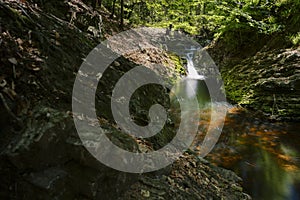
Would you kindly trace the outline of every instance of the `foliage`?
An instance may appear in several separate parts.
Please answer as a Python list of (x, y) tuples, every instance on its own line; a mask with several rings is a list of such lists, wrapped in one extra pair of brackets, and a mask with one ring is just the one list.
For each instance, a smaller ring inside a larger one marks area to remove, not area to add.
[[(135, 26), (144, 25), (144, 26), (167, 27), (172, 23), (175, 30), (182, 30), (190, 34), (208, 38), (229, 34), (229, 38), (233, 37), (238, 39), (238, 43), (243, 41), (240, 35), (246, 32), (253, 36), (261, 34), (267, 35), (271, 34), (292, 31), (294, 35), (300, 21), (300, 17), (298, 13), (300, 9), (300, 5), (299, 1), (289, 0), (213, 0), (124, 0), (124, 16), (125, 20)], [(120, 18), (121, 12), (121, 0), (103, 0), (103, 5), (110, 10), (115, 10), (114, 14)], [(245, 37), (249, 37), (246, 33)]]
[(290, 35), (290, 39), (293, 44), (293, 45), (297, 46), (295, 45), (300, 45), (300, 32), (298, 32), (298, 33), (291, 36)]

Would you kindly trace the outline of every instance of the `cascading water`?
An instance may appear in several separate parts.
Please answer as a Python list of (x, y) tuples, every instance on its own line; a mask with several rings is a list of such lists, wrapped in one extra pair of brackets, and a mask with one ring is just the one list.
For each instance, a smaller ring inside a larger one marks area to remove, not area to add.
[(194, 66), (193, 59), (194, 52), (193, 51), (186, 54), (187, 64), (187, 70), (188, 72), (187, 79), (191, 79), (204, 80), (205, 78), (203, 75), (199, 75), (197, 71)]
[(189, 49), (189, 51), (186, 55), (187, 63), (187, 68), (188, 74), (186, 78), (186, 88), (187, 96), (188, 98), (192, 98), (197, 94), (198, 84), (199, 81), (197, 80), (203, 80), (206, 78), (202, 75), (199, 75), (196, 69), (195, 69), (193, 61), (194, 51), (198, 49)]

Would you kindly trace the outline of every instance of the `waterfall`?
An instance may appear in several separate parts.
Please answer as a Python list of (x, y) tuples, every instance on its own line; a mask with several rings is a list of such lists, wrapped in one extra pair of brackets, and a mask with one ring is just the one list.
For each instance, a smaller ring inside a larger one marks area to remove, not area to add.
[(186, 54), (187, 64), (187, 70), (188, 72), (187, 79), (194, 79), (203, 80), (206, 78), (202, 75), (199, 75), (197, 71), (194, 66), (193, 59), (193, 53), (194, 55), (193, 51), (191, 52), (190, 52)]
[(203, 80), (206, 78), (202, 75), (199, 75), (197, 71), (194, 66), (193, 59), (194, 51), (198, 49), (195, 49), (192, 48), (188, 50), (190, 51), (190, 52), (186, 54), (187, 64), (187, 68), (188, 74), (186, 78), (186, 90), (188, 98), (192, 98), (196, 95), (197, 95), (198, 84), (198, 80)]

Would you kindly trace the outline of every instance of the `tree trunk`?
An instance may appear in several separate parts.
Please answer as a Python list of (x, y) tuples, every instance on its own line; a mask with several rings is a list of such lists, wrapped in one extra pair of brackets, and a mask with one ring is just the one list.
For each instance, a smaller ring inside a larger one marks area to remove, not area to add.
[(121, 7), (120, 20), (120, 24), (121, 28), (123, 28), (124, 22), (124, 0), (121, 0)]
[(200, 15), (201, 13), (201, 5), (200, 2), (197, 6), (196, 11), (196, 15)]
[(113, 0), (112, 10), (111, 13), (110, 18), (113, 18), (115, 13), (115, 8), (116, 0)]
[(202, 14), (206, 14), (206, 2), (203, 2), (202, 13)]
[(92, 1), (92, 6), (94, 10), (98, 7), (99, 3), (99, 1), (101, 2), (101, 0), (93, 0)]

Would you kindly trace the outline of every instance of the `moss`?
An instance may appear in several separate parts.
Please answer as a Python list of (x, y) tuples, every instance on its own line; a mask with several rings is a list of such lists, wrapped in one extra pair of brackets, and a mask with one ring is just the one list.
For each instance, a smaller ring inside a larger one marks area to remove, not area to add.
[(179, 74), (186, 74), (186, 70), (184, 66), (183, 67), (183, 62), (181, 58), (177, 55), (173, 53), (170, 53), (168, 54), (170, 59), (174, 62), (175, 66), (175, 72)]
[(232, 71), (233, 70), (228, 70), (225, 68), (222, 69), (221, 73), (225, 84), (225, 88), (228, 99), (232, 101), (236, 102), (240, 104), (247, 104), (250, 102), (250, 98), (249, 97), (253, 96), (253, 90), (250, 89), (248, 81), (245, 79), (240, 80), (240, 76), (237, 76), (236, 72)]
[(298, 63), (300, 59), (298, 55), (298, 50), (292, 49), (287, 49), (285, 50), (277, 50), (266, 52), (259, 52), (253, 57), (251, 57), (242, 61), (237, 65), (227, 65), (222, 68), (221, 72), (225, 85), (226, 92), (228, 99), (241, 105), (262, 111), (269, 116), (276, 116), (282, 119), (291, 119), (289, 118), (300, 119), (297, 116), (299, 112), (299, 107), (296, 106), (297, 102), (297, 93), (300, 89), (296, 87), (297, 77), (296, 63)]

